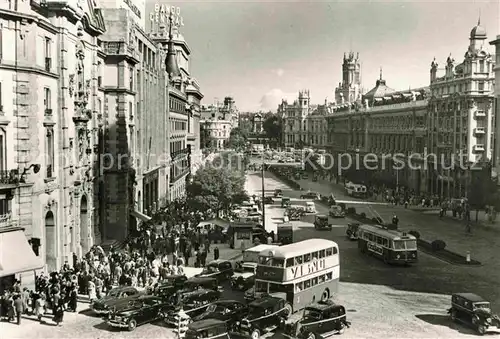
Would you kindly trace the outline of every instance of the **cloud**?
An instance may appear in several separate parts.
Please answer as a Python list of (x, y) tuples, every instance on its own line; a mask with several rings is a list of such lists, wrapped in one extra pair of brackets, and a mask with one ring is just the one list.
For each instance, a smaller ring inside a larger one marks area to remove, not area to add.
[(271, 90), (264, 94), (260, 101), (260, 105), (261, 109), (265, 111), (270, 110), (275, 111), (280, 103), (281, 103), (283, 98), (290, 102), (294, 100), (298, 93), (288, 93), (276, 88)]
[(279, 77), (283, 76), (285, 71), (283, 69), (279, 68), (274, 70), (273, 69), (273, 73), (274, 73)]

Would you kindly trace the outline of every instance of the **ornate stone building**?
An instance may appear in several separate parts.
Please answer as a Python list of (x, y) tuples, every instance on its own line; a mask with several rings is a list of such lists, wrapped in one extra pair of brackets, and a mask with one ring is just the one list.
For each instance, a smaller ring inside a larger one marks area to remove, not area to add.
[(308, 138), (307, 117), (314, 109), (310, 103), (310, 95), (308, 90), (304, 90), (299, 92), (297, 101), (296, 99), (291, 105), (284, 99), (278, 108), (278, 113), (283, 119), (283, 139), (285, 147), (298, 147), (307, 144)]
[(354, 52), (349, 52), (347, 55), (344, 53), (342, 68), (342, 81), (335, 90), (335, 103), (339, 105), (348, 103), (352, 103), (360, 100), (362, 95), (361, 76), (361, 63), (358, 52), (355, 57)]

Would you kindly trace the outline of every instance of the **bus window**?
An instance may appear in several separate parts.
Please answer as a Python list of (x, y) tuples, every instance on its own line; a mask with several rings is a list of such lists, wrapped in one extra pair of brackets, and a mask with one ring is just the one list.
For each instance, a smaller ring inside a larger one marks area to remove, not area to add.
[(406, 249), (411, 250), (416, 250), (417, 248), (417, 244), (416, 240), (407, 240), (406, 242), (405, 240), (406, 248)]
[(400, 240), (396, 241), (394, 241), (394, 249), (397, 250), (405, 249), (405, 242)]
[(300, 282), (295, 285), (296, 289), (295, 287), (296, 292), (299, 292), (303, 290), (303, 283), (301, 282)]
[(327, 250), (326, 248), (326, 256), (331, 256), (332, 254), (332, 248), (328, 248)]
[(302, 256), (298, 256), (294, 258), (295, 260), (295, 265), (301, 265), (303, 262), (303, 258)]
[(255, 286), (255, 291), (258, 292), (263, 292), (268, 293), (268, 283), (259, 281), (256, 281)]
[(325, 275), (322, 275), (318, 277), (318, 280), (319, 284), (324, 283), (325, 281)]
[(311, 260), (311, 254), (305, 254), (304, 257), (304, 263), (310, 262)]
[(259, 259), (260, 259), (260, 264), (265, 265), (266, 265), (266, 266), (270, 264), (270, 259), (272, 258), (268, 257), (261, 256)]
[(271, 266), (274, 267), (282, 267), (280, 268), (284, 267), (284, 259), (278, 258), (274, 258), (273, 257)]
[(313, 261), (314, 259), (318, 259), (318, 252), (314, 252), (313, 251), (312, 256)]
[(286, 260), (286, 267), (293, 267), (294, 265), (294, 258), (290, 258)]
[(383, 245), (384, 247), (388, 247), (389, 242), (388, 239), (384, 238), (383, 241)]
[(327, 282), (328, 280), (332, 280), (332, 272), (328, 273), (327, 272), (326, 277)]
[(338, 251), (337, 247), (334, 247), (332, 248), (333, 252), (334, 255), (338, 253)]
[(320, 252), (319, 250), (319, 257), (320, 259), (325, 257), (325, 250), (321, 250)]
[(383, 238), (377, 236), (376, 239), (377, 244), (382, 245), (383, 241)]
[(310, 280), (306, 280), (305, 282), (304, 280), (304, 289), (307, 289), (311, 287), (311, 282)]
[(316, 286), (318, 283), (318, 279), (319, 278), (315, 277), (311, 279), (311, 284), (312, 286)]

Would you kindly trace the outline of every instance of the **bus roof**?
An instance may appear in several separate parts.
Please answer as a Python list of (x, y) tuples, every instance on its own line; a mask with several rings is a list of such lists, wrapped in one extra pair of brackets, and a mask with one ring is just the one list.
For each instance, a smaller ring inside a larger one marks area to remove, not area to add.
[[(338, 247), (337, 243), (333, 241), (322, 239), (314, 238), (316, 239), (310, 239), (295, 243), (287, 245), (281, 246), (273, 250), (273, 257), (286, 259), (289, 258), (309, 253), (317, 249), (324, 249), (332, 247)], [(263, 256), (269, 256), (269, 250), (264, 250), (258, 255)]]
[[(416, 240), (416, 238), (410, 234), (403, 235), (404, 232), (401, 232), (397, 230), (391, 230), (383, 228), (379, 226), (377, 226), (364, 224), (359, 226), (359, 230), (365, 230), (394, 240), (400, 240), (404, 239), (409, 240)], [(402, 239), (397, 239), (400, 238)]]
[(254, 252), (259, 253), (265, 250), (268, 250), (279, 247), (278, 245), (261, 244), (251, 248), (246, 249), (245, 252)]

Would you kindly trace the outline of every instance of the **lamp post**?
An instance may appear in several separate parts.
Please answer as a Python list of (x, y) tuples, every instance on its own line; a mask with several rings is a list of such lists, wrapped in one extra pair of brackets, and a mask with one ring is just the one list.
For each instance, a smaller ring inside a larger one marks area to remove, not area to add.
[(262, 216), (262, 225), (265, 231), (265, 205), (264, 201), (265, 197), (264, 182), (264, 168), (265, 164), (264, 159), (264, 155), (262, 152), (262, 157), (261, 176), (261, 192)]

